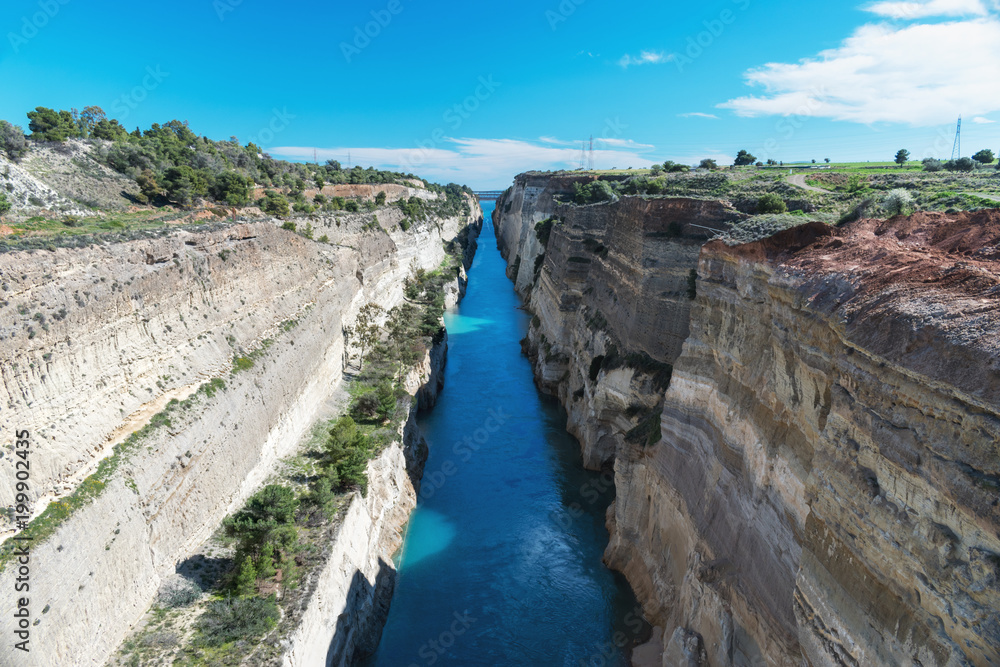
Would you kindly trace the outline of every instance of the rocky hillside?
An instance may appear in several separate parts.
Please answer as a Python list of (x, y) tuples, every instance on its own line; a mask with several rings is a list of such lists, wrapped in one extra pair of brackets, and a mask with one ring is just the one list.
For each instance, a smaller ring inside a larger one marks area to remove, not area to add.
[[(652, 645), (665, 665), (873, 665), (877, 664), (986, 665), (1000, 662), (1000, 512), (996, 501), (1000, 490), (1000, 323), (1000, 216), (993, 212), (858, 221), (838, 229), (813, 223), (736, 247), (697, 239), (694, 230), (742, 223), (724, 207), (691, 200), (626, 198), (616, 203), (574, 208), (556, 202), (567, 186), (557, 178), (522, 175), (499, 203), (495, 219), (500, 247), (536, 318), (525, 343), (542, 386), (560, 397), (590, 466), (614, 464), (617, 499), (609, 515), (608, 565), (625, 573), (657, 629)], [(534, 227), (554, 215), (559, 219), (542, 244)], [(658, 237), (665, 219), (673, 232)]]
[[(388, 310), (403, 300), (404, 281), (414, 270), (439, 268), (450, 246), (471, 261), (481, 217), (473, 213), (422, 220), (403, 230), (396, 206), (369, 213), (317, 216), (296, 221), (324, 236), (321, 243), (280, 227), (280, 220), (163, 228), (145, 238), (91, 243), (85, 247), (0, 253), (1, 310), (0, 417), (5, 431), (28, 430), (31, 438), (28, 500), (36, 520), (21, 535), (31, 535), (33, 628), (29, 665), (101, 665), (149, 606), (162, 580), (270, 475), (279, 459), (293, 451), (341, 382), (345, 363), (344, 327), (352, 323), (361, 305), (373, 301)], [(391, 553), (392, 540), (412, 506), (413, 490), (392, 491), (388, 485), (379, 506), (351, 525), (371, 548), (351, 554), (363, 575)], [(15, 458), (9, 450), (0, 459), (0, 504), (15, 505)], [(14, 590), (9, 541), (3, 552), (2, 585)], [(378, 474), (376, 461), (374, 480), (408, 478), (407, 470)], [(13, 609), (4, 612), (3, 631), (13, 637)], [(464, 272), (459, 270), (452, 299), (458, 296)], [(4, 517), (8, 537), (20, 528)], [(13, 660), (9, 641), (0, 662)], [(402, 449), (384, 456), (404, 462)], [(470, 196), (467, 211), (479, 211)]]

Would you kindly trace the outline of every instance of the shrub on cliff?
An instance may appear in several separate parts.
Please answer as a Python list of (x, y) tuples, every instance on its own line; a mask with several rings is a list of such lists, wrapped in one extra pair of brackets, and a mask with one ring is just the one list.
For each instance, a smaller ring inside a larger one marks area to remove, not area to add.
[(543, 247), (547, 248), (553, 225), (558, 221), (554, 218), (549, 218), (536, 224), (535, 229), (536, 237)]
[(6, 121), (0, 120), (0, 149), (6, 153), (9, 159), (16, 162), (20, 160), (29, 150), (27, 141), (22, 128), (14, 125)]
[(224, 521), (224, 528), (227, 536), (237, 541), (237, 553), (243, 555), (257, 555), (266, 542), (271, 542), (283, 548), (291, 548), (296, 541), (297, 537), (293, 523), (299, 502), (292, 490), (278, 485), (272, 484), (265, 487), (251, 497), (241, 510)]
[(274, 596), (264, 597), (233, 598), (213, 602), (199, 620), (197, 624), (198, 634), (196, 643), (206, 646), (217, 647), (236, 641), (250, 641), (266, 633), (274, 627), (281, 616)]
[(258, 204), (262, 211), (265, 213), (279, 217), (283, 217), (289, 215), (289, 202), (284, 196), (272, 190), (268, 190)]
[(772, 193), (766, 193), (759, 198), (757, 204), (757, 214), (775, 214), (787, 212), (787, 206), (784, 200), (778, 194)]
[(606, 181), (599, 180), (583, 185), (576, 183), (574, 185), (574, 195), (573, 199), (576, 204), (584, 205), (613, 200), (616, 196), (611, 184)]
[(331, 428), (325, 448), (324, 462), (330, 469), (335, 470), (342, 488), (359, 488), (365, 493), (367, 486), (366, 466), (373, 448), (370, 438), (358, 428), (356, 422), (350, 417), (343, 417)]
[(235, 172), (225, 172), (217, 176), (211, 188), (211, 196), (218, 201), (225, 202), (231, 206), (244, 206), (249, 203), (251, 190), (253, 186), (252, 180)]
[(7, 199), (6, 194), (0, 192), (0, 216), (11, 210), (12, 206)]

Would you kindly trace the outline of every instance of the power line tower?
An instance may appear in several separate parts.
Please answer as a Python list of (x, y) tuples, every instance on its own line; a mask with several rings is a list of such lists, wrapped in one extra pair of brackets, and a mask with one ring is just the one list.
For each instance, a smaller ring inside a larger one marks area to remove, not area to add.
[(586, 169), (587, 165), (587, 159), (586, 142), (582, 142), (581, 153), (579, 165), (579, 169), (582, 170)]
[(960, 115), (958, 120), (956, 136), (952, 154), (951, 159), (954, 160), (961, 158), (961, 130), (962, 120)]
[(348, 153), (347, 166), (350, 167), (351, 165), (351, 152), (349, 151)]
[(591, 171), (595, 169), (594, 148), (594, 140), (592, 134), (590, 138), (589, 151), (589, 168)]

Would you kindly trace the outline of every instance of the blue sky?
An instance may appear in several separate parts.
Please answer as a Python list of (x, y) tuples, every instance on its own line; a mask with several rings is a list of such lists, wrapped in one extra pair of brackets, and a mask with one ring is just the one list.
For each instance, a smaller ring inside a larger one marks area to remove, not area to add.
[(578, 167), (581, 142), (594, 135), (596, 167), (641, 167), (666, 159), (690, 163), (709, 156), (728, 164), (739, 149), (780, 160), (888, 160), (904, 146), (916, 157), (950, 155), (956, 117), (964, 114), (963, 154), (1000, 143), (1000, 0), (919, 0), (911, 2), (802, 2), (798, 0), (711, 0), (694, 3), (573, 0), (492, 3), (361, 0), (353, 2), (230, 0), (161, 1), (5, 0), (0, 11), (4, 35), (0, 44), (0, 117), (25, 126), (25, 112), (37, 105), (67, 108), (97, 104), (131, 128), (174, 119), (188, 120), (196, 132), (215, 138), (253, 139), (278, 158), (335, 160), (411, 171), (440, 182), (464, 182), (481, 189), (506, 187), (518, 171)]

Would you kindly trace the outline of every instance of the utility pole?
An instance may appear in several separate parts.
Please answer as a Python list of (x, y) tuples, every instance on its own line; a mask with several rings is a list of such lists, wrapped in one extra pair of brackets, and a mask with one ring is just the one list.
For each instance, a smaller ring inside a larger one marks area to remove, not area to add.
[(594, 152), (594, 140), (592, 134), (590, 138), (589, 153), (589, 168), (592, 172), (595, 167)]
[(961, 116), (959, 116), (955, 141), (951, 158), (953, 161), (957, 159), (961, 158), (961, 130), (962, 120)]
[(580, 162), (579, 167), (580, 170), (584, 170), (587, 165), (587, 159), (586, 144), (585, 141), (582, 145)]

